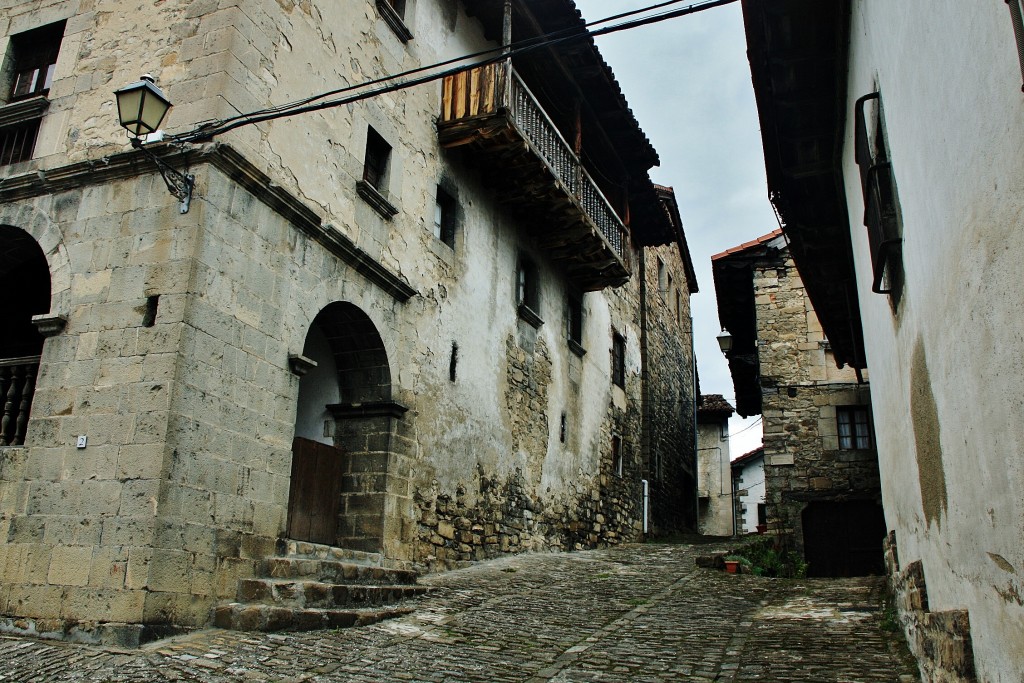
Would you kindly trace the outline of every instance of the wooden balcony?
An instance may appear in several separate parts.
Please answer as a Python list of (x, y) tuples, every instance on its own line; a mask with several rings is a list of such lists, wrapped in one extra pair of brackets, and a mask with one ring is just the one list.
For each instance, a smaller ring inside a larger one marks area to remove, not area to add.
[(463, 146), (476, 161), (486, 180), (499, 188), (499, 200), (531, 223), (537, 241), (583, 290), (590, 291), (621, 285), (631, 277), (628, 230), (569, 145), (519, 76), (505, 62), (469, 69), (444, 79), (442, 113), (438, 123), (440, 143), (447, 148)]

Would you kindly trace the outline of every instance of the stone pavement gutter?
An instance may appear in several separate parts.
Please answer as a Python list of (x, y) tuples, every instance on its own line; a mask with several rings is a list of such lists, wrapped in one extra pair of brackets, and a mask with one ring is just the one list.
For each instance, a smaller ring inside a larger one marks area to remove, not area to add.
[(696, 568), (694, 557), (724, 547), (648, 544), (574, 553), (520, 555), (422, 579), (436, 590), (409, 602), (416, 610), (407, 616), (363, 628), (297, 633), (259, 634), (210, 629), (129, 651), (8, 637), (0, 638), (0, 681), (252, 681), (597, 682), (714, 681), (906, 683), (919, 680), (913, 665), (901, 653), (897, 636), (882, 629), (882, 578), (787, 581)]

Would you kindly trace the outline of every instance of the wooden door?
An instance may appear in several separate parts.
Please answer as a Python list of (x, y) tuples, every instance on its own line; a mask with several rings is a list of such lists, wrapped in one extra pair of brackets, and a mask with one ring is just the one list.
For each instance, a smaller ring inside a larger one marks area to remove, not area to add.
[(344, 453), (341, 449), (297, 436), (293, 443), (293, 458), (288, 509), (288, 535), (289, 539), (332, 545), (336, 543), (340, 496), (344, 461)]

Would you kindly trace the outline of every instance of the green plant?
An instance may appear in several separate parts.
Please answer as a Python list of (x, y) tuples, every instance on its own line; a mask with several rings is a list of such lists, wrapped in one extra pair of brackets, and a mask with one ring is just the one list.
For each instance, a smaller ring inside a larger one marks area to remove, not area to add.
[(736, 550), (734, 555), (726, 557), (727, 560), (737, 558), (747, 566), (753, 574), (758, 576), (792, 578), (805, 578), (807, 573), (808, 565), (799, 554), (793, 551), (784, 550), (773, 543), (771, 539), (764, 539), (750, 544)]

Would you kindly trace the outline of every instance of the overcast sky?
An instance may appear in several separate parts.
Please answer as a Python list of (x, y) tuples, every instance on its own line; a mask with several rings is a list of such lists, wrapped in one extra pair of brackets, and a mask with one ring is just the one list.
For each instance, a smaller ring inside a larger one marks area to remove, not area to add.
[[(654, 182), (674, 187), (700, 289), (692, 298), (696, 351), (702, 392), (722, 394), (735, 406), (731, 377), (716, 340), (719, 329), (710, 256), (769, 232), (779, 227), (767, 197), (762, 148), (745, 47), (739, 2), (656, 24), (597, 38), (599, 49), (613, 71), (639, 123), (659, 153), (662, 166), (651, 171)], [(656, 0), (575, 0), (587, 21), (592, 21), (653, 4)], [(732, 419), (731, 457), (735, 458), (761, 445), (760, 419)]]

